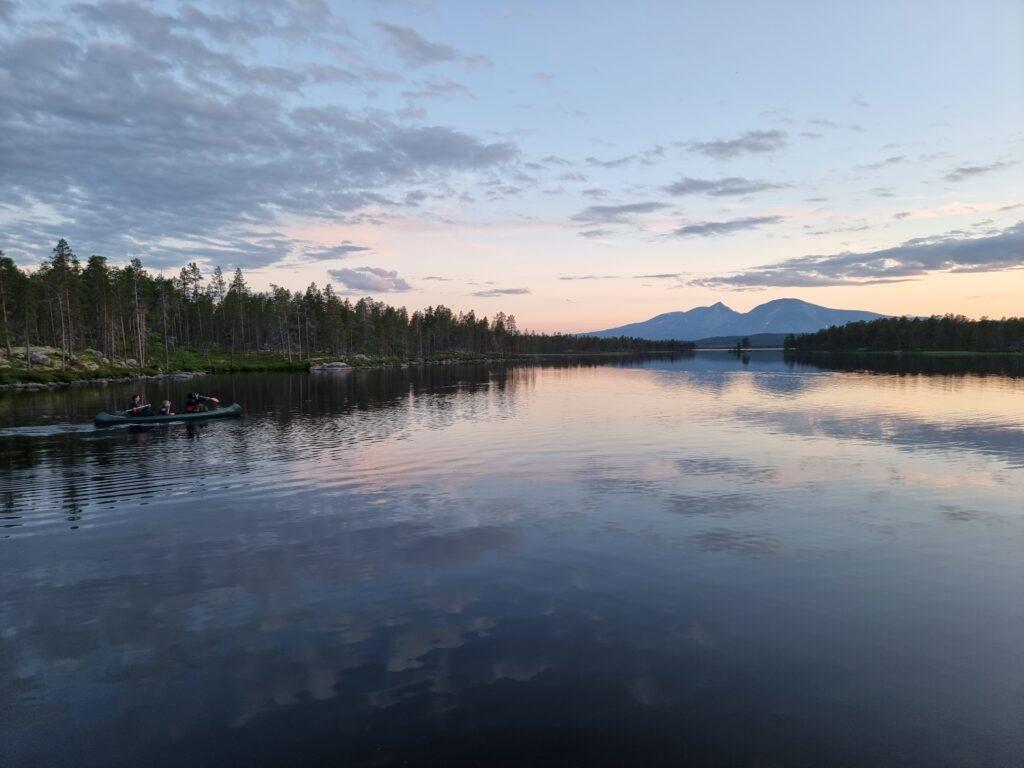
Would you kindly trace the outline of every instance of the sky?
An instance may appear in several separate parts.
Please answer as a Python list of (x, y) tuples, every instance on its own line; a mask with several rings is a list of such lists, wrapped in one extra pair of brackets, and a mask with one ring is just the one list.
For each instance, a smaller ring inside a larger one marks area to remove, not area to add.
[(56, 3), (0, 0), (0, 249), (26, 267), (39, 264), (63, 236), (81, 257), (98, 252), (117, 264), (138, 256), (149, 269), (173, 275), (187, 262), (243, 269), (252, 287), (326, 285), (353, 297), (367, 295), (412, 309), (439, 303), (487, 315), (503, 310), (531, 330), (593, 331), (721, 300), (740, 312), (774, 298), (794, 297), (829, 306), (901, 314), (1024, 315), (1024, 4), (1019, 0), (898, 2), (484, 2), (269, 0)]

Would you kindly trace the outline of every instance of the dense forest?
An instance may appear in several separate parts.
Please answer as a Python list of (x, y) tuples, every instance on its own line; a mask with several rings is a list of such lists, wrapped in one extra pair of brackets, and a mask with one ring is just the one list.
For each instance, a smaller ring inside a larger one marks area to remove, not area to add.
[(419, 358), (455, 352), (502, 355), (620, 351), (689, 350), (693, 344), (624, 338), (607, 339), (566, 334), (542, 334), (520, 331), (513, 316), (498, 312), (493, 318), (479, 317), (472, 311), (456, 313), (443, 305), (412, 312), (363, 297), (354, 302), (335, 293), (330, 285), (294, 292), (273, 285), (268, 292), (250, 289), (240, 268), (228, 278), (218, 266), (208, 277), (194, 261), (181, 269), (176, 278), (150, 274), (137, 259), (122, 267), (110, 265), (105, 257), (92, 255), (83, 264), (62, 238), (47, 261), (31, 272), (21, 269), (0, 251), (0, 344), (6, 356), (31, 345), (56, 347), (64, 360), (84, 350), (141, 367), (165, 364), (175, 349), (193, 350), (200, 360), (215, 351), (233, 361), (259, 353), (276, 352), (291, 363), (316, 356), (361, 354), (377, 358)]
[(795, 351), (954, 351), (977, 352), (1024, 352), (1024, 317), (1013, 318), (972, 320), (963, 316), (951, 315), (920, 317), (890, 317), (835, 326), (812, 333), (788, 336), (784, 343), (785, 349)]

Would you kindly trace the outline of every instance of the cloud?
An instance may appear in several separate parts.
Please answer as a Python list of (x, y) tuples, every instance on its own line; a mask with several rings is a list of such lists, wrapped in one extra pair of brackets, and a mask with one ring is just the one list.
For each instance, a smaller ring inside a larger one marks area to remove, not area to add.
[(610, 275), (576, 275), (572, 276), (563, 276), (559, 277), (559, 280), (566, 281), (586, 281), (595, 280), (618, 279), (622, 276)]
[(821, 118), (816, 118), (805, 121), (810, 125), (831, 130), (841, 129), (845, 128), (857, 132), (864, 132), (864, 128), (857, 123), (841, 124), (832, 120)]
[(462, 84), (451, 79), (425, 81), (419, 83), (416, 90), (404, 90), (401, 94), (411, 102), (427, 99), (449, 98), (459, 96), (472, 96), (471, 92)]
[[(199, 13), (190, 4), (163, 11), (156, 6), (102, 2), (76, 5), (67, 16), (42, 16), (39, 24), (17, 26), (0, 41), (0, 90), (5, 96), (0, 121), (4, 160), (0, 165), (0, 204), (5, 210), (4, 251), (34, 262), (62, 235), (80, 250), (117, 257), (132, 253), (151, 266), (170, 266), (191, 258), (222, 259), (233, 266), (254, 267), (301, 252), (309, 244), (280, 238), (272, 242), (246, 242), (255, 221), (272, 228), (285, 220), (324, 219), (349, 224), (364, 209), (399, 205), (410, 188), (437, 187), (451, 174), (498, 171), (519, 162), (519, 148), (510, 141), (487, 141), (444, 125), (408, 125), (379, 109), (358, 111), (320, 98), (310, 102), (296, 97), (304, 87), (333, 78), (337, 102), (353, 103), (348, 87), (361, 88), (386, 76), (348, 55), (344, 72), (328, 60), (346, 40), (341, 23), (320, 3), (277, 4), (267, 13), (246, 2), (222, 13)], [(304, 40), (302, 59), (289, 59), (298, 39)]]
[(1024, 219), (1015, 225), (988, 236), (974, 237), (960, 233), (950, 233), (932, 238), (914, 238), (894, 247), (875, 251), (803, 256), (757, 267), (737, 274), (691, 280), (692, 285), (717, 288), (784, 287), (806, 287), (848, 285), (865, 285), (899, 282), (921, 277), (931, 272), (992, 272), (1024, 268)]
[(423, 281), (429, 281), (450, 282), (452, 278), (447, 278), (433, 275), (429, 275), (422, 278)]
[(1024, 207), (1024, 203), (1017, 203), (1015, 204), (1010, 204), (999, 207), (997, 210), (1001, 212), (1013, 210), (1018, 209)]
[(411, 286), (395, 271), (372, 267), (359, 267), (354, 269), (344, 268), (327, 270), (332, 281), (342, 284), (350, 293), (383, 293), (406, 292), (412, 290)]
[(526, 288), (496, 288), (473, 292), (471, 295), (478, 297), (494, 297), (529, 294), (530, 290)]
[(763, 226), (782, 222), (785, 218), (781, 216), (761, 216), (759, 217), (747, 217), (724, 221), (707, 221), (686, 225), (671, 231), (670, 236), (679, 237), (698, 236), (702, 237), (726, 235), (739, 231), (753, 229)]
[(1000, 162), (991, 163), (986, 165), (962, 165), (955, 168), (945, 175), (945, 180), (952, 182), (958, 182), (997, 171), (1003, 170), (1018, 164), (1015, 162)]
[(413, 29), (384, 21), (376, 21), (375, 26), (382, 31), (393, 49), (408, 66), (417, 67), (447, 62), (460, 62), (474, 65), (490, 63), (487, 58), (479, 55), (466, 56), (450, 45), (429, 42)]
[(676, 280), (682, 278), (682, 273), (655, 273), (657, 274), (635, 275), (634, 279), (646, 279), (669, 280)]
[(590, 206), (571, 217), (573, 221), (589, 223), (625, 223), (634, 219), (637, 215), (651, 213), (669, 207), (667, 204), (659, 202), (641, 202), (636, 203), (617, 205), (600, 205)]
[(589, 156), (584, 159), (586, 163), (593, 166), (605, 168), (616, 168), (621, 167), (630, 163), (637, 159), (637, 155), (630, 155), (609, 160), (601, 160), (593, 156)]
[(677, 181), (665, 187), (665, 191), (676, 196), (682, 196), (694, 194), (706, 194), (712, 196), (739, 196), (767, 190), (780, 189), (784, 185), (758, 180), (752, 180), (741, 177), (730, 177), (714, 180), (683, 177)]
[(907, 211), (902, 211), (893, 214), (893, 218), (898, 220), (907, 218), (911, 216), (911, 212)]
[(851, 97), (851, 103), (857, 106), (864, 108), (870, 108), (870, 103), (865, 100), (861, 95), (855, 95)]
[(734, 139), (720, 140), (705, 142), (692, 142), (687, 145), (690, 150), (718, 159), (730, 159), (746, 154), (762, 153), (778, 151), (786, 146), (788, 139), (788, 134), (784, 131), (776, 129), (749, 131)]
[(580, 236), (589, 239), (598, 239), (613, 234), (612, 230), (598, 228), (594, 229), (583, 230), (577, 233)]
[(863, 164), (856, 166), (860, 169), (867, 170), (879, 170), (883, 168), (906, 163), (908, 159), (903, 155), (899, 155), (897, 156), (892, 156), (876, 162), (868, 164)]
[(371, 250), (369, 247), (356, 245), (347, 240), (338, 245), (319, 249), (306, 250), (302, 255), (307, 259), (316, 261), (320, 261), (345, 258), (353, 254)]
[(811, 230), (809, 225), (804, 225), (804, 228), (808, 230), (807, 234), (813, 236), (818, 236), (834, 234), (866, 231), (871, 228), (867, 223), (862, 220), (847, 223), (843, 223), (828, 229)]

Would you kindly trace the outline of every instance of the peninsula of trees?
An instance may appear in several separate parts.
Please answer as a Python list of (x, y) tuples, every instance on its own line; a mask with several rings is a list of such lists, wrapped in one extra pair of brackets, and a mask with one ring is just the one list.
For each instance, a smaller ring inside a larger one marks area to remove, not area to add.
[(962, 352), (985, 353), (1024, 353), (1024, 317), (972, 320), (963, 316), (950, 314), (943, 316), (919, 317), (888, 317), (865, 322), (856, 322), (841, 326), (834, 326), (812, 333), (788, 336), (784, 343), (785, 349), (791, 351), (868, 352)]
[(55, 347), (63, 366), (88, 350), (113, 364), (165, 370), (184, 359), (193, 359), (195, 367), (206, 367), (216, 358), (224, 368), (242, 368), (247, 360), (272, 355), (284, 363), (297, 364), (318, 357), (362, 355), (376, 359), (427, 359), (441, 355), (507, 356), (568, 353), (688, 351), (692, 343), (521, 332), (514, 317), (500, 312), (489, 318), (436, 306), (412, 312), (364, 297), (354, 301), (336, 294), (330, 285), (295, 292), (273, 285), (269, 291), (251, 291), (240, 268), (229, 279), (218, 266), (208, 277), (194, 261), (181, 269), (176, 278), (150, 274), (136, 258), (124, 267), (112, 266), (104, 256), (91, 255), (83, 265), (63, 238), (45, 263), (30, 272), (21, 269), (0, 251), (0, 354), (21, 359), (31, 369), (31, 346)]

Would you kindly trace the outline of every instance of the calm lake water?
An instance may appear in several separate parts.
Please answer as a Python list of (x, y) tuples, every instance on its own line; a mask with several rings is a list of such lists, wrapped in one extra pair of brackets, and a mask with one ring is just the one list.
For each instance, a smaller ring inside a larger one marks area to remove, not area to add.
[(452, 367), (325, 374), (236, 375), (145, 386), (150, 400), (196, 388), (245, 405), (244, 418), (190, 426), (94, 430), (90, 417), (128, 399), (128, 386), (0, 395), (0, 765), (483, 765), (1020, 766), (1024, 758), (1024, 378), (1008, 375), (899, 375), (786, 363), (777, 352), (739, 360), (728, 352), (604, 365)]

